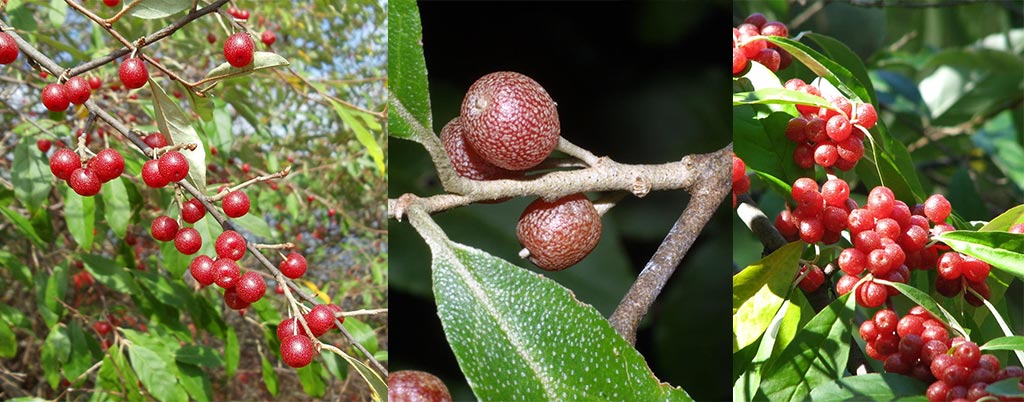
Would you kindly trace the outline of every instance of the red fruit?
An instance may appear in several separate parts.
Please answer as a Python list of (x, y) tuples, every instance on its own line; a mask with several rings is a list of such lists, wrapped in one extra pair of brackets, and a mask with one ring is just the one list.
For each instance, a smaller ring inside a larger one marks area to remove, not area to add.
[(226, 259), (219, 259), (214, 262), (213, 266), (215, 277), (215, 283), (222, 288), (231, 288), (236, 285), (241, 275), (239, 267), (234, 260)]
[(849, 198), (850, 190), (848, 183), (846, 181), (836, 178), (838, 179), (831, 179), (822, 185), (821, 192), (827, 204), (839, 207), (844, 207), (847, 199)]
[(216, 276), (214, 269), (214, 260), (205, 255), (199, 255), (194, 259), (190, 265), (190, 272), (194, 279), (203, 286), (207, 286), (215, 282)]
[(93, 170), (102, 182), (108, 182), (118, 177), (123, 173), (125, 164), (124, 159), (120, 153), (113, 149), (108, 148), (101, 151), (93, 158), (88, 163), (89, 169)]
[(523, 177), (523, 172), (504, 169), (489, 163), (472, 149), (465, 140), (466, 130), (461, 117), (456, 117), (444, 126), (441, 133), (442, 143), (456, 173), (460, 176), (475, 180), (489, 180), (518, 178)]
[(803, 195), (808, 192), (818, 192), (818, 185), (813, 179), (805, 177), (801, 177), (796, 180), (793, 185), (791, 190), (791, 194), (794, 200), (800, 200)]
[(67, 109), (70, 104), (67, 92), (64, 86), (59, 84), (51, 83), (44, 88), (42, 94), (42, 101), (44, 105), (48, 110), (56, 112), (61, 112)]
[(79, 75), (68, 80), (64, 85), (66, 94), (69, 101), (74, 104), (79, 105), (84, 104), (89, 98), (91, 94), (91, 90), (87, 80)]
[(192, 224), (203, 218), (206, 213), (205, 206), (197, 199), (193, 198), (182, 204), (182, 218), (188, 223)]
[(154, 238), (159, 241), (169, 241), (174, 239), (179, 229), (177, 221), (167, 216), (159, 216), (151, 223), (151, 233)]
[(95, 195), (100, 191), (102, 183), (96, 173), (90, 169), (84, 168), (79, 168), (72, 172), (67, 181), (68, 185), (78, 194), (82, 196), (91, 196)]
[[(815, 144), (822, 142), (828, 139), (825, 129), (826, 125), (825, 121), (815, 116), (808, 119), (805, 129), (805, 135), (807, 140)], [(803, 88), (815, 88), (811, 86), (807, 86)], [(799, 107), (805, 105), (796, 105)]]
[(435, 376), (426, 372), (409, 370), (391, 372), (388, 376), (388, 393), (387, 400), (394, 402), (451, 402), (452, 398), (447, 388), (441, 380)]
[(744, 23), (753, 25), (760, 30), (764, 25), (767, 21), (766, 17), (760, 13), (753, 13), (744, 20)]
[(858, 276), (848, 275), (844, 275), (837, 281), (836, 286), (836, 292), (840, 295), (844, 295), (850, 292), (859, 280)]
[(863, 340), (868, 343), (873, 343), (880, 333), (874, 321), (872, 320), (865, 320), (859, 327), (859, 333)]
[(951, 388), (951, 386), (942, 381), (936, 381), (929, 386), (926, 392), (926, 396), (930, 402), (947, 402), (947, 396)]
[(924, 202), (924, 214), (929, 220), (935, 223), (943, 223), (948, 217), (951, 212), (951, 205), (947, 199), (941, 194), (933, 194)]
[(201, 236), (196, 229), (190, 227), (188, 228), (184, 228), (179, 230), (175, 237), (175, 246), (177, 250), (183, 254), (188, 255), (194, 254), (201, 248), (202, 242)]
[(228, 193), (224, 198), (222, 202), (222, 206), (226, 215), (233, 218), (238, 218), (245, 215), (249, 211), (250, 205), (249, 199), (245, 193), (240, 190), (236, 190)]
[(879, 186), (872, 189), (869, 194), (866, 208), (870, 210), (877, 219), (887, 218), (891, 213), (895, 205), (895, 197), (891, 190), (886, 187)]
[(104, 321), (98, 321), (93, 324), (93, 328), (98, 332), (100, 336), (104, 336), (112, 330), (112, 326), (108, 322)]
[(334, 325), (333, 309), (332, 309), (325, 305), (321, 304), (316, 306), (305, 315), (305, 319), (314, 336), (318, 337), (329, 331)]
[(582, 194), (575, 194), (564, 197), (553, 202), (547, 202), (542, 199), (537, 199), (529, 205), (520, 217), (517, 226), (517, 239), (530, 253), (530, 261), (542, 269), (550, 271), (562, 270), (576, 264), (589, 254), (596, 246), (600, 238), (602, 229), (600, 216), (590, 200)]
[(848, 275), (860, 275), (865, 269), (868, 263), (867, 256), (859, 250), (855, 248), (847, 248), (841, 252), (838, 258), (839, 267)]
[(962, 275), (972, 282), (982, 282), (987, 278), (992, 267), (987, 263), (971, 256), (965, 255), (961, 255), (961, 269)]
[(278, 326), (276, 332), (277, 336), (279, 340), (283, 340), (283, 339), (301, 334), (303, 331), (300, 325), (294, 317), (283, 320)]
[(808, 169), (813, 167), (815, 163), (814, 156), (814, 148), (806, 143), (800, 143), (795, 149), (793, 153), (793, 158), (796, 165), (802, 169)]
[(760, 27), (761, 35), (766, 36), (771, 36), (788, 37), (788, 29), (785, 24), (776, 21), (772, 21), (767, 23)]
[(847, 117), (840, 114), (838, 114), (828, 119), (826, 126), (826, 132), (829, 138), (838, 143), (844, 141), (850, 137), (852, 127)]
[(246, 32), (239, 32), (230, 36), (225, 42), (223, 52), (226, 60), (233, 66), (239, 68), (245, 67), (252, 63), (254, 55), (254, 44), (252, 39)]
[(770, 48), (761, 49), (753, 58), (749, 59), (755, 61), (763, 65), (771, 71), (778, 71), (781, 61), (781, 56), (777, 50)]
[[(809, 293), (813, 292), (819, 288), (824, 282), (824, 273), (820, 268), (814, 265), (810, 265), (811, 270), (798, 285), (804, 292)], [(803, 267), (798, 275), (803, 273), (807, 268), (807, 266)]]
[(176, 182), (182, 180), (188, 175), (189, 167), (187, 159), (179, 151), (170, 151), (161, 156), (158, 160), (160, 174), (169, 182)]
[(263, 297), (266, 290), (266, 284), (264, 278), (256, 272), (250, 271), (241, 276), (234, 288), (238, 293), (238, 297), (247, 303), (254, 303)]
[(947, 252), (940, 257), (938, 262), (937, 271), (941, 278), (949, 280), (954, 280), (959, 278), (962, 273), (962, 259), (960, 254), (955, 252)]
[(877, 115), (873, 105), (869, 103), (863, 103), (857, 105), (855, 109), (855, 117), (852, 119), (852, 123), (861, 125), (867, 129), (873, 128), (877, 121)]
[(306, 272), (307, 266), (306, 259), (300, 254), (296, 252), (292, 252), (286, 256), (285, 260), (281, 262), (279, 268), (283, 275), (289, 278), (294, 279), (301, 277)]
[(282, 285), (280, 284), (278, 284), (275, 288), (275, 293), (278, 294), (284, 294), (284, 289)]
[(109, 7), (113, 7), (117, 6), (120, 2), (120, 0), (103, 0), (104, 4)]
[(864, 148), (863, 141), (860, 139), (852, 136), (841, 142), (837, 143), (837, 149), (840, 159), (852, 162), (858, 161), (864, 155)]
[(0, 63), (5, 65), (13, 63), (16, 59), (19, 53), (19, 50), (15, 41), (11, 35), (5, 32), (0, 32)]
[(224, 300), (226, 305), (233, 310), (242, 310), (249, 307), (251, 303), (247, 302), (241, 298), (236, 285), (236, 287), (226, 288), (224, 294)]
[(88, 83), (91, 90), (95, 90), (99, 89), (102, 85), (102, 81), (99, 77), (93, 76), (92, 76), (88, 78)]
[(825, 230), (824, 226), (821, 220), (817, 218), (813, 218), (811, 219), (802, 219), (798, 225), (800, 238), (804, 243), (812, 244), (822, 240)]
[(550, 155), (558, 143), (560, 132), (560, 125), (557, 110), (551, 97), (536, 81), (524, 75), (513, 72), (495, 72), (478, 79), (467, 91), (461, 107), (461, 113), (466, 130), (466, 141), (479, 155), (492, 164), (510, 170), (523, 170), (536, 166)]
[(805, 142), (807, 139), (806, 130), (807, 120), (801, 117), (795, 117), (788, 122), (785, 132), (785, 136), (791, 141), (798, 144)]
[(745, 70), (748, 63), (748, 59), (745, 55), (741, 50), (737, 48), (733, 48), (733, 58), (732, 71), (733, 75), (738, 75), (744, 70)]
[(246, 242), (242, 235), (235, 231), (231, 230), (226, 230), (219, 235), (215, 243), (215, 249), (219, 258), (228, 258), (237, 261), (244, 257), (246, 250)]
[(1008, 229), (1008, 233), (1024, 234), (1024, 223), (1020, 223), (1012, 226)]
[(52, 144), (51, 140), (45, 139), (39, 139), (36, 144), (38, 149), (43, 153), (45, 154), (51, 148)]
[(814, 150), (814, 160), (816, 164), (827, 168), (835, 165), (839, 158), (835, 144), (830, 142), (824, 142), (817, 145)]
[(266, 46), (270, 46), (274, 43), (276, 42), (276, 35), (273, 31), (269, 30), (265, 30), (261, 35), (261, 40)]
[(165, 136), (161, 133), (157, 132), (154, 132), (146, 136), (143, 140), (146, 144), (152, 148), (160, 148), (168, 146), (168, 142)]
[(135, 89), (140, 88), (145, 85), (149, 78), (149, 74), (144, 62), (139, 58), (129, 58), (120, 65), (118, 73), (121, 81), (124, 86), (129, 89)]
[(312, 341), (307, 337), (303, 335), (299, 335), (286, 338), (281, 343), (281, 350), (282, 360), (291, 367), (296, 368), (306, 367), (312, 360), (314, 353), (314, 347)]
[(70, 178), (72, 173), (77, 169), (81, 167), (81, 161), (78, 155), (72, 150), (65, 148), (60, 148), (50, 157), (50, 168), (53, 175), (59, 179), (66, 180)]
[(897, 334), (901, 337), (906, 337), (909, 335), (921, 336), (923, 330), (925, 329), (923, 323), (925, 319), (921, 317), (912, 315), (906, 315), (899, 320), (897, 327)]
[(156, 160), (147, 160), (143, 165), (141, 174), (146, 185), (152, 188), (161, 188), (169, 184), (165, 177), (160, 173), (159, 166), (159, 162)]

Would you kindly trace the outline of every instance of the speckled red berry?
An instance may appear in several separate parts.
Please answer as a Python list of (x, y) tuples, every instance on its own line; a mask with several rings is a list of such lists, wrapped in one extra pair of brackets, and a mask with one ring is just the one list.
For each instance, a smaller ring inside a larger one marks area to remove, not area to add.
[(295, 317), (283, 320), (278, 326), (276, 332), (278, 340), (283, 340), (288, 337), (295, 336), (303, 332), (303, 331)]
[(70, 102), (77, 105), (83, 104), (90, 98), (91, 92), (89, 84), (86, 79), (80, 76), (76, 76), (68, 80), (64, 85), (67, 96)]
[(0, 32), (0, 64), (10, 64), (14, 62), (19, 54), (19, 50), (12, 36), (5, 32)]
[(174, 239), (179, 229), (179, 225), (174, 219), (167, 216), (159, 216), (151, 223), (151, 233), (154, 238), (159, 241), (169, 241)]
[(141, 176), (146, 185), (152, 188), (162, 188), (169, 184), (165, 177), (160, 173), (159, 166), (159, 162), (156, 160), (147, 160), (142, 167)]
[(207, 286), (215, 282), (216, 277), (214, 269), (214, 260), (208, 256), (204, 255), (199, 255), (190, 263), (190, 272), (194, 279), (203, 286)]
[(240, 269), (234, 260), (226, 259), (219, 259), (214, 262), (213, 266), (215, 277), (215, 283), (222, 288), (230, 288), (235, 286), (241, 275)]
[(261, 35), (261, 40), (266, 46), (270, 46), (274, 43), (276, 42), (276, 35), (273, 31), (269, 30), (265, 30)]
[(242, 235), (233, 230), (226, 230), (219, 235), (215, 243), (215, 249), (219, 258), (228, 258), (237, 261), (244, 257), (246, 249), (246, 242)]
[(143, 140), (146, 144), (152, 148), (158, 148), (165, 147), (169, 144), (166, 138), (162, 133), (154, 132), (146, 136)]
[(102, 182), (108, 182), (118, 177), (123, 173), (125, 164), (124, 159), (120, 153), (113, 149), (108, 148), (99, 152), (96, 156), (89, 160), (88, 167), (93, 170)]
[(231, 35), (225, 42), (223, 52), (226, 60), (233, 66), (239, 68), (245, 67), (252, 63), (254, 55), (254, 44), (252, 39), (246, 32), (241, 32)]
[(547, 202), (542, 199), (538, 199), (529, 205), (521, 216), (517, 226), (517, 236), (520, 242), (530, 253), (530, 261), (544, 270), (555, 271), (562, 270), (579, 262), (591, 252), (600, 239), (602, 228), (600, 216), (591, 201), (582, 194), (574, 194), (552, 202)]
[(189, 169), (189, 165), (187, 159), (180, 152), (172, 151), (162, 155), (159, 159), (159, 170), (161, 175), (169, 182), (176, 182), (182, 180), (188, 175)]
[(138, 58), (129, 58), (120, 65), (118, 73), (121, 81), (124, 86), (129, 89), (135, 89), (140, 88), (145, 85), (149, 78), (149, 74), (144, 62)]
[(388, 378), (388, 400), (392, 402), (449, 402), (453, 400), (447, 388), (439, 378), (429, 373), (420, 371), (406, 370), (390, 372)]
[(66, 180), (71, 177), (71, 173), (81, 167), (81, 161), (79, 156), (72, 150), (65, 148), (60, 148), (50, 157), (50, 168), (53, 175), (59, 179)]
[(266, 284), (264, 278), (257, 273), (252, 271), (249, 271), (242, 275), (239, 279), (234, 289), (236, 289), (240, 298), (247, 303), (253, 303), (261, 299), (264, 295), (266, 291)]
[(321, 304), (316, 306), (305, 315), (306, 322), (313, 334), (318, 337), (329, 331), (334, 326), (333, 311), (330, 307)]
[(238, 218), (247, 214), (250, 208), (250, 201), (246, 194), (240, 190), (236, 190), (229, 193), (225, 196), (222, 202), (222, 206), (226, 215), (233, 218)]
[(197, 199), (193, 198), (182, 204), (182, 210), (181, 214), (184, 221), (191, 224), (196, 222), (203, 218), (206, 213), (205, 206)]
[(279, 268), (283, 275), (289, 278), (294, 279), (301, 277), (306, 272), (307, 266), (307, 261), (302, 255), (296, 252), (292, 252), (286, 256), (285, 260), (281, 262)]
[(71, 175), (67, 181), (70, 187), (78, 194), (82, 196), (91, 196), (95, 195), (100, 191), (102, 183), (96, 173), (90, 169), (86, 168), (77, 168)]
[(190, 227), (188, 228), (184, 228), (179, 230), (175, 237), (175, 246), (177, 250), (183, 254), (188, 255), (195, 254), (201, 248), (202, 240), (199, 232), (195, 229)]
[(56, 112), (61, 112), (66, 110), (70, 104), (70, 102), (65, 87), (62, 85), (52, 83), (43, 88), (42, 95), (42, 101), (44, 105), (48, 110)]
[(282, 360), (291, 367), (296, 368), (306, 367), (311, 362), (314, 355), (314, 347), (312, 341), (307, 336), (301, 335), (287, 337), (281, 343), (281, 350)]
[(456, 117), (443, 127), (441, 134), (442, 143), (455, 171), (460, 176), (475, 180), (485, 180), (508, 179), (522, 177), (524, 172), (504, 169), (490, 163), (476, 153), (465, 141), (466, 130), (460, 117)]
[(560, 134), (560, 126), (556, 105), (545, 89), (532, 79), (522, 74), (513, 72), (495, 72), (478, 79), (467, 91), (461, 107), (461, 114), (467, 131), (466, 140), (479, 155), (492, 164), (510, 170), (523, 170), (536, 166), (549, 156), (557, 145)]

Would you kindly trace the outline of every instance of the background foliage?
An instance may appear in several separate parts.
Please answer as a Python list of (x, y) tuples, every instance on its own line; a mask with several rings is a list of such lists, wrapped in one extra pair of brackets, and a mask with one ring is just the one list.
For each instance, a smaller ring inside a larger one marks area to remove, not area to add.
[[(106, 185), (96, 198), (80, 198), (49, 173), (47, 159), (34, 145), (40, 138), (68, 144), (86, 120), (77, 108), (61, 114), (48, 113), (39, 102), (40, 89), (56, 77), (43, 78), (22, 54), (14, 64), (0, 67), (0, 263), (0, 355), (5, 374), (0, 397), (40, 396), (109, 397), (137, 390), (136, 375), (148, 392), (159, 399), (189, 398), (244, 400), (347, 395), (354, 400), (368, 397), (365, 383), (340, 359), (326, 352), (309, 367), (296, 371), (281, 364), (274, 329), (286, 310), (270, 281), (266, 298), (241, 315), (224, 307), (220, 294), (208, 289), (194, 292), (190, 276), (182, 274), (191, 258), (181, 257), (169, 243), (157, 244), (148, 233), (151, 220), (160, 214), (178, 215), (171, 203), (172, 191), (148, 189), (137, 175), (144, 158), (127, 143), (101, 124), (93, 135), (91, 148), (96, 152), (106, 144), (121, 151), (128, 163), (124, 177)], [(310, 270), (300, 283), (347, 310), (387, 307), (387, 233), (384, 226), (387, 140), (381, 135), (386, 81), (387, 1), (318, 1), (294, 3), (239, 1), (230, 4), (252, 12), (246, 25), (257, 33), (273, 29), (278, 39), (269, 50), (256, 39), (257, 50), (273, 51), (288, 60), (291, 66), (222, 81), (210, 93), (209, 110), (183, 101), (185, 113), (198, 112), (191, 124), (198, 131), (207, 155), (209, 188), (292, 166), (292, 174), (285, 179), (248, 188), (253, 211), (238, 223), (263, 243), (294, 242), (309, 261)], [(67, 68), (104, 55), (121, 45), (62, 1), (37, 2), (10, 0), (0, 17), (41, 51)], [(143, 51), (193, 82), (223, 62), (222, 43), (231, 32), (224, 21), (207, 15)], [(156, 131), (150, 90), (119, 91), (116, 62), (86, 73), (104, 80), (92, 98), (131, 127), (147, 132)], [(346, 319), (345, 325), (379, 360), (387, 360), (388, 335), (386, 314)], [(132, 345), (120, 352), (102, 349), (93, 322), (115, 319)], [(124, 18), (113, 26), (130, 40), (154, 31), (185, 14), (158, 19)], [(170, 94), (185, 91), (150, 67), (151, 76)], [(204, 252), (209, 255), (220, 226), (211, 223), (203, 234)], [(107, 18), (114, 13), (99, 1), (83, 1), (86, 7)], [(246, 258), (242, 267), (255, 268), (255, 260)], [(324, 339), (338, 345), (340, 337)]]

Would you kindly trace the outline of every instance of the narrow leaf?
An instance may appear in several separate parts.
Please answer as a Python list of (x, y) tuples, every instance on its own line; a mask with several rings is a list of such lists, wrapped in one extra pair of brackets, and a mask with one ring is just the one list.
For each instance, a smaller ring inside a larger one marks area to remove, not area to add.
[(880, 374), (876, 373), (866, 374), (846, 377), (815, 387), (810, 394), (810, 400), (816, 402), (837, 402), (857, 400), (886, 401), (892, 401), (900, 398), (911, 397), (917, 397), (923, 402), (928, 400), (924, 396), (928, 385), (907, 376), (887, 373)]
[(52, 175), (49, 170), (47, 158), (42, 153), (38, 152), (34, 144), (30, 145), (30, 141), (20, 140), (14, 150), (14, 160), (10, 173), (15, 195), (22, 205), (32, 214), (41, 208), (45, 207), (47, 195), (52, 187)]
[(987, 342), (981, 346), (981, 350), (1011, 350), (1024, 351), (1024, 336), (1008, 336), (1004, 337), (996, 338)]
[(900, 283), (877, 280), (880, 283), (895, 287), (899, 292), (918, 305), (924, 308), (935, 317), (943, 317), (943, 321), (962, 335), (966, 335), (968, 333), (955, 318), (955, 317), (942, 307), (926, 293), (912, 286)]
[(277, 396), (278, 392), (278, 377), (273, 367), (267, 358), (261, 354), (261, 367), (263, 383), (272, 396)]
[(0, 320), (0, 357), (7, 358), (13, 358), (16, 354), (18, 346), (16, 342), (15, 336), (10, 326), (6, 321)]
[(70, 187), (67, 186), (65, 200), (65, 219), (67, 223), (68, 229), (72, 236), (81, 248), (86, 251), (90, 250), (94, 240), (95, 200), (93, 197), (83, 197), (74, 192)]
[(101, 194), (103, 201), (104, 208), (103, 212), (107, 222), (110, 227), (119, 238), (124, 238), (127, 232), (127, 228), (130, 218), (131, 210), (126, 188), (121, 178), (116, 178), (104, 185)]
[(138, 18), (145, 19), (157, 19), (167, 17), (176, 14), (189, 8), (192, 3), (187, 1), (173, 0), (141, 0), (132, 7), (128, 15)]
[[(260, 70), (291, 65), (286, 59), (275, 53), (258, 51), (254, 53), (253, 62), (246, 66), (241, 68), (235, 67), (227, 62), (220, 64), (208, 73), (205, 79), (215, 82), (229, 78), (247, 75)], [(209, 86), (202, 90), (204, 91), (209, 88)]]
[(798, 242), (793, 242), (777, 250), (763, 259), (747, 267), (733, 278), (733, 351), (735, 352), (755, 342), (764, 333), (789, 294), (794, 277), (799, 268), (798, 261), (804, 244)]
[(336, 112), (349, 127), (354, 131), (356, 139), (365, 147), (374, 161), (377, 168), (381, 175), (386, 175), (385, 160), (381, 147), (377, 142), (376, 138), (372, 135), (362, 123), (358, 121), (346, 107), (337, 102), (331, 101)]
[(188, 178), (200, 192), (206, 192), (206, 154), (205, 148), (196, 130), (191, 124), (191, 120), (180, 108), (177, 101), (169, 97), (163, 89), (154, 80), (150, 78), (149, 86), (154, 96), (153, 105), (156, 119), (160, 132), (170, 136), (171, 144), (196, 144), (196, 148), (190, 151), (185, 149), (181, 151), (189, 163), (189, 169)]
[(990, 264), (994, 268), (1002, 270), (1012, 274), (1018, 278), (1024, 279), (1024, 235), (995, 231), (984, 232), (964, 231), (954, 231), (943, 233), (935, 238), (957, 251), (980, 259)]
[[(422, 30), (418, 8), (415, 0), (396, 0), (388, 3), (388, 14), (390, 18), (388, 52), (389, 89), (390, 87), (389, 103), (400, 102), (419, 124), (428, 129), (432, 127), (431, 105), (428, 90), (427, 72), (423, 53)], [(394, 105), (389, 110), (389, 134), (401, 138), (414, 139), (410, 123), (394, 114)]]

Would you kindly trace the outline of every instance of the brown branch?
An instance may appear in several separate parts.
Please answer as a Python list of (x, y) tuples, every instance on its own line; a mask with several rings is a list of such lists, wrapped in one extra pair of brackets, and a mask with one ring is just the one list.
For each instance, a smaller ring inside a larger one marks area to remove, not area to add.
[(732, 149), (731, 145), (713, 153), (686, 157), (693, 167), (700, 167), (696, 172), (697, 180), (685, 188), (692, 196), (686, 208), (609, 319), (616, 331), (631, 344), (635, 344), (637, 328), (666, 283), (714, 213), (731, 189), (731, 170), (727, 168), (731, 160)]
[(755, 202), (747, 195), (740, 195), (738, 199), (737, 213), (746, 226), (748, 227), (764, 246), (764, 251), (761, 255), (767, 255), (789, 243), (775, 227), (773, 219), (767, 217)]

